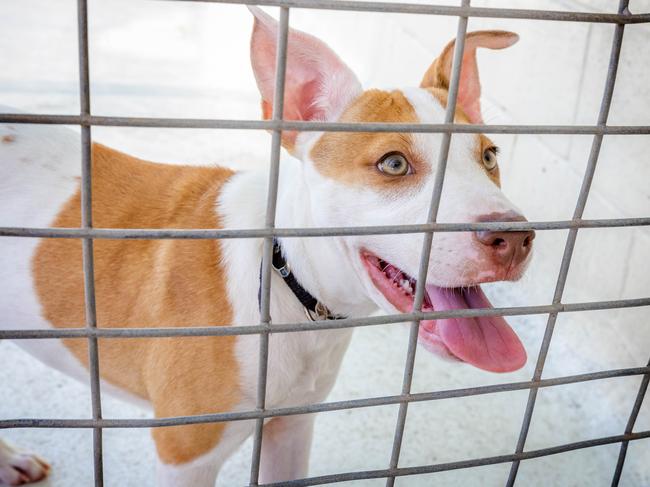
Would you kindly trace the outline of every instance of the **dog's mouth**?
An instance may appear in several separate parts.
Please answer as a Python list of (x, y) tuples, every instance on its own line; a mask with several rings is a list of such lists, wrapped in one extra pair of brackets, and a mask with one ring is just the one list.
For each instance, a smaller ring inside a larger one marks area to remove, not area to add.
[[(447, 355), (485, 370), (496, 372), (508, 372), (520, 369), (526, 362), (527, 357), (525, 349), (514, 331), (501, 316), (483, 316), (464, 318), (451, 318), (421, 321), (418, 336), (420, 343), (430, 351)], [(400, 311), (406, 313), (412, 311), (417, 281), (399, 268), (366, 251), (361, 251), (362, 261), (374, 285), (391, 304)], [(431, 284), (426, 285), (422, 311), (443, 311), (459, 309), (493, 308), (477, 282), (469, 286), (450, 288), (441, 287)]]

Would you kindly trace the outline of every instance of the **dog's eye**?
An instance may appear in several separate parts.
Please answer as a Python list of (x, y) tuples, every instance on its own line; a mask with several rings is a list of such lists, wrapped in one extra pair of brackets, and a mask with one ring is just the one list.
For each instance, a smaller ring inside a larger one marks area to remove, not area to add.
[(393, 176), (403, 176), (412, 173), (412, 168), (404, 155), (400, 153), (395, 152), (387, 154), (378, 162), (377, 167), (383, 173)]
[(487, 170), (492, 171), (497, 165), (497, 147), (490, 147), (483, 152), (483, 163)]

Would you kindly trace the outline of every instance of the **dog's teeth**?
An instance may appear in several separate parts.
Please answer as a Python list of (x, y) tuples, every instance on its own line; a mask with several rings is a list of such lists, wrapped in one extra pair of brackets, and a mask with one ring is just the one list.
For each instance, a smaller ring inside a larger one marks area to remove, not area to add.
[(406, 279), (403, 279), (400, 283), (401, 286), (408, 294), (412, 294), (413, 290), (410, 280)]
[(395, 286), (402, 289), (407, 294), (412, 295), (414, 292), (416, 283), (415, 279), (410, 277), (399, 269), (388, 263), (380, 259), (379, 258), (380, 269), (391, 282)]

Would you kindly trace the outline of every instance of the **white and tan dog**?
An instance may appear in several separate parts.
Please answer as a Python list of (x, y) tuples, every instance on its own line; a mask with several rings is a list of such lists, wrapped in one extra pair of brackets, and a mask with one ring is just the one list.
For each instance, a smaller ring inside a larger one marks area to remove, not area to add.
[[(283, 161), (277, 207), (278, 227), (313, 227), (421, 223), (426, 221), (442, 134), (284, 132), (282, 141), (290, 156)], [(95, 250), (98, 327), (157, 327), (245, 325), (259, 323), (258, 299), (261, 239), (234, 240), (97, 240)], [(163, 165), (140, 160), (96, 143), (93, 147), (93, 219), (98, 228), (262, 228), (264, 221), (268, 170), (236, 173), (224, 168)], [(254, 335), (231, 337), (103, 339), (98, 342), (103, 390), (130, 398), (162, 417), (255, 409), (259, 337)], [(362, 318), (378, 307), (390, 313), (411, 311), (423, 235), (384, 235), (281, 240), (282, 252), (300, 285), (337, 315)], [(443, 123), (453, 49), (452, 41), (425, 74), (420, 88), (363, 91), (354, 73), (319, 39), (291, 29), (289, 39), (284, 117), (290, 120), (368, 122)], [(64, 128), (10, 124), (0, 126), (0, 226), (75, 227), (80, 226), (79, 135)], [(85, 321), (80, 240), (1, 238), (0, 243), (0, 317), (5, 328), (83, 327)], [(436, 233), (431, 251), (424, 310), (439, 310), (490, 307), (478, 284), (520, 278), (530, 256), (534, 232)], [(333, 385), (351, 334), (350, 329), (270, 335), (267, 407), (323, 402)], [(520, 220), (524, 219), (500, 190), (496, 146), (484, 135), (458, 134), (453, 136), (438, 221), (451, 222)], [(253, 432), (253, 421), (153, 429), (158, 458), (158, 486), (212, 487), (222, 463)], [(500, 316), (426, 321), (420, 325), (419, 342), (437, 354), (501, 373), (522, 367), (527, 354), (512, 329)], [(264, 426), (261, 480), (267, 483), (306, 476), (314, 415), (274, 418)], [(482, 30), (467, 35), (456, 115), (458, 123), (481, 123), (476, 48), (502, 49), (517, 41), (515, 33)], [(255, 19), (250, 53), (265, 118), (270, 118), (275, 75), (277, 22), (258, 9), (252, 9)], [(87, 382), (86, 339), (61, 340), (18, 340), (17, 344), (49, 365)], [(0, 481), (13, 485), (35, 481), (47, 475), (48, 466), (35, 455), (21, 454), (0, 441)], [(304, 308), (279, 275), (273, 273), (271, 312), (274, 323), (304, 321)]]

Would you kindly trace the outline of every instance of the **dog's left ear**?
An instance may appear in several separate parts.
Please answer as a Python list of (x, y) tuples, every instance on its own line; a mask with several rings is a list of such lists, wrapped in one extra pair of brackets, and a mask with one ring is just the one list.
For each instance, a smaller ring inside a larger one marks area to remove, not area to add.
[[(289, 29), (288, 37), (283, 119), (295, 121), (335, 121), (350, 102), (362, 92), (361, 86), (356, 76), (350, 69), (325, 43), (314, 37), (298, 30)], [(264, 119), (270, 119), (272, 115), (273, 99), (275, 87), (275, 76), (278, 26), (278, 22), (257, 7), (248, 7), (255, 19), (251, 42), (251, 62), (259, 90), (262, 97), (262, 112)], [(294, 151), (297, 135), (296, 131), (283, 131), (282, 143), (290, 152)]]
[[(519, 36), (513, 32), (494, 30), (488, 31), (477, 31), (467, 34), (465, 41), (459, 84), (457, 103), (469, 118), (471, 123), (478, 124), (483, 123), (480, 106), (480, 99), (481, 89), (476, 56), (476, 52), (479, 47), (484, 47), (492, 49), (502, 49), (510, 46), (518, 41)], [(434, 61), (425, 74), (420, 85), (422, 88), (433, 87), (448, 90), (450, 82), (455, 40), (452, 40), (444, 49), (439, 57)]]

